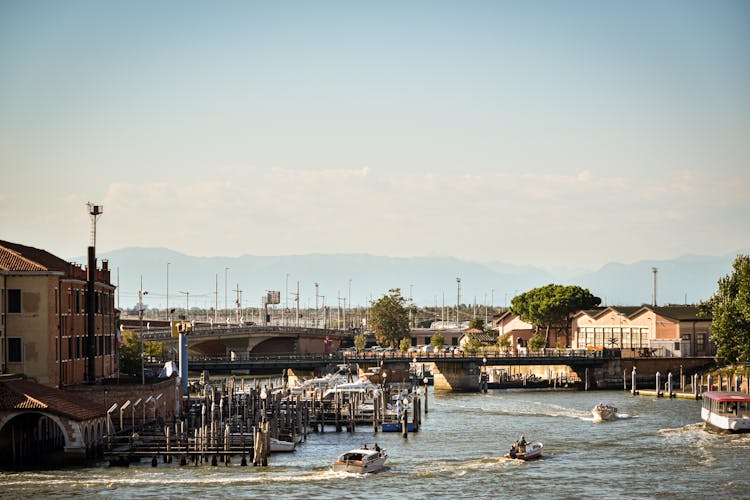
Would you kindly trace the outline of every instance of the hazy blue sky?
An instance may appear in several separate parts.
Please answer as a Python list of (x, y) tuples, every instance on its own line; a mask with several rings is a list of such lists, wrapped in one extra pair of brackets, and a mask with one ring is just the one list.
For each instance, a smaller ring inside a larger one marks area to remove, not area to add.
[(61, 256), (83, 255), (89, 240), (88, 199), (105, 205), (98, 227), (98, 248), (103, 251), (129, 246), (163, 246), (193, 255), (260, 255), (362, 252), (394, 256), (447, 255), (466, 259), (540, 265), (596, 267), (607, 262), (672, 257), (687, 253), (722, 254), (750, 246), (750, 1), (376, 1), (204, 1), (0, 1), (0, 238), (45, 248)]

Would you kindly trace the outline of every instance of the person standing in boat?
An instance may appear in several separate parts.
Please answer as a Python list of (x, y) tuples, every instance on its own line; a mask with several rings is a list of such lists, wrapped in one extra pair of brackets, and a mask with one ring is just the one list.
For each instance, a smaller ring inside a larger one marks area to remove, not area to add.
[(527, 442), (524, 435), (522, 435), (518, 443), (518, 446), (520, 453), (524, 453), (526, 452), (526, 448)]

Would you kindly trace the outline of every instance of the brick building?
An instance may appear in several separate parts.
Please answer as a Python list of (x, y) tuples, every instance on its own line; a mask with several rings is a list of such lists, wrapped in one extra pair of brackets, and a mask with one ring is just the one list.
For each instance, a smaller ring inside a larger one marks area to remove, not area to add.
[[(23, 374), (41, 384), (58, 387), (81, 383), (87, 380), (88, 341), (86, 301), (87, 279), (86, 270), (80, 266), (66, 261), (44, 250), (0, 240), (0, 289), (1, 293), (0, 346), (1, 370), (3, 374), (12, 373)], [(117, 314), (114, 305), (115, 288), (111, 283), (107, 260), (95, 273), (95, 335), (94, 339), (95, 373), (93, 378), (97, 380), (113, 376), (117, 370), (116, 324)]]

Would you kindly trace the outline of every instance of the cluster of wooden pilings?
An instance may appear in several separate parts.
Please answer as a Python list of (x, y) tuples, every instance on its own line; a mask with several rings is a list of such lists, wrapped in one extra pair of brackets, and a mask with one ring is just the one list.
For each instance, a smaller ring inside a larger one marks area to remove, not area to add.
[[(410, 385), (389, 384), (382, 387), (373, 400), (372, 409), (366, 408), (363, 394), (355, 393), (335, 392), (332, 398), (324, 398), (324, 394), (318, 389), (294, 394), (285, 384), (279, 387), (257, 382), (246, 387), (243, 379), (239, 384), (232, 377), (219, 384), (211, 383), (204, 377), (196, 390), (183, 400), (182, 416), (165, 425), (155, 422), (136, 428), (123, 427), (107, 436), (104, 458), (114, 465), (124, 465), (150, 457), (153, 466), (157, 466), (160, 457), (166, 464), (178, 459), (180, 465), (219, 464), (228, 465), (233, 457), (240, 456), (240, 465), (247, 465), (249, 458), (255, 466), (266, 466), (276, 440), (286, 444), (303, 442), (310, 432), (324, 432), (332, 426), (336, 432), (354, 432), (357, 425), (371, 426), (376, 433), (384, 423), (400, 422), (402, 435), (407, 438), (409, 430), (418, 432), (422, 417), (422, 401), (424, 401), (424, 413), (428, 412), (426, 391), (422, 394)], [(403, 402), (400, 406), (395, 403), (400, 395)]]
[(238, 388), (234, 379), (230, 378), (220, 385), (202, 384), (199, 393), (192, 394), (183, 401), (182, 417), (162, 427), (152, 424), (139, 429), (124, 429), (113, 435), (108, 436), (104, 458), (114, 465), (125, 465), (131, 461), (152, 456), (152, 464), (156, 466), (160, 455), (166, 464), (177, 458), (181, 465), (208, 463), (216, 466), (220, 461), (229, 464), (232, 456), (241, 455), (241, 465), (247, 465), (248, 457), (252, 457), (252, 465), (267, 465), (273, 439), (295, 443), (306, 438), (310, 420), (309, 404), (298, 397), (290, 397), (287, 390), (258, 384), (245, 388), (243, 380)]
[[(655, 390), (638, 389), (636, 383), (636, 369), (634, 368), (631, 374), (631, 393), (661, 397), (676, 397), (700, 399), (703, 392), (713, 390), (724, 391), (741, 391), (744, 385), (745, 390), (750, 394), (750, 377), (743, 385), (743, 377), (739, 376), (731, 377), (718, 376), (715, 381), (711, 374), (705, 377), (696, 373), (687, 379), (690, 381), (686, 383), (686, 377), (681, 374), (677, 382), (679, 386), (674, 382), (671, 371), (666, 376), (664, 381), (660, 372), (656, 373)], [(627, 370), (623, 374), (623, 382), (624, 390), (627, 390)]]

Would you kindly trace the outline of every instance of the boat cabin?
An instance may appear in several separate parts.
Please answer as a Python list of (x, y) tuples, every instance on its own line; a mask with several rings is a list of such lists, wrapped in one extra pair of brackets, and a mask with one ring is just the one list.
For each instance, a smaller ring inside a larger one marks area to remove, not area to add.
[(701, 415), (704, 421), (708, 424), (719, 429), (738, 432), (746, 432), (750, 431), (750, 394), (728, 391), (710, 391), (702, 394), (702, 406)]

